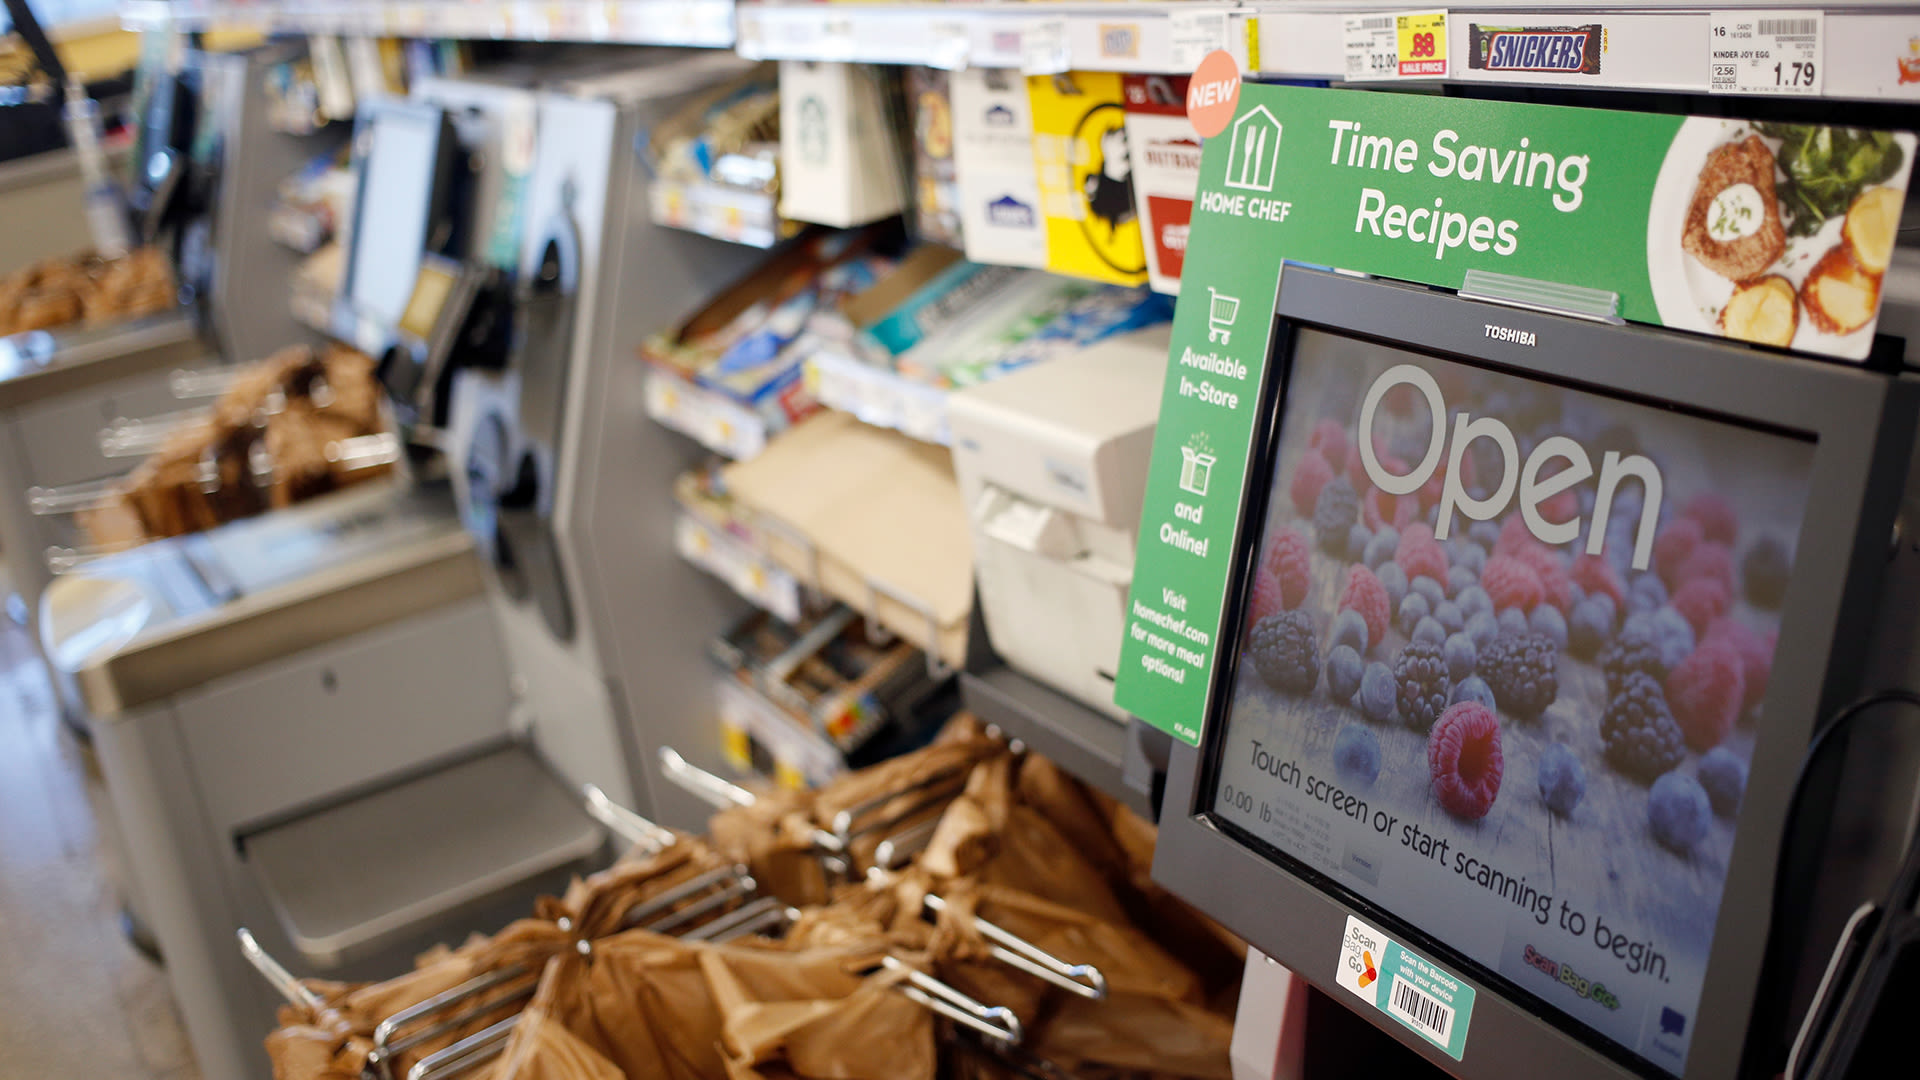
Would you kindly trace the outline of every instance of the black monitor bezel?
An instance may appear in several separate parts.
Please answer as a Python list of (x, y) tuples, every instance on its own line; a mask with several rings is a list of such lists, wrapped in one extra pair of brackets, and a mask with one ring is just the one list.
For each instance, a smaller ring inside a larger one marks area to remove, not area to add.
[[(1344, 1000), (1331, 978), (1347, 913), (1358, 915), (1442, 961), (1479, 991), (1465, 1056), (1458, 1064), (1380, 1013), (1367, 1018), (1448, 1070), (1470, 1080), (1553, 1071), (1562, 1079), (1671, 1075), (1575, 1020), (1549, 1008), (1439, 941), (1269, 846), (1235, 839), (1244, 834), (1212, 816), (1212, 800), (1237, 654), (1248, 562), (1258, 544), (1297, 328), (1365, 339), (1579, 389), (1671, 406), (1740, 425), (1808, 436), (1815, 441), (1810, 490), (1766, 708), (1766, 737), (1756, 747), (1749, 790), (1780, 790), (1779, 800), (1749, 799), (1742, 809), (1724, 892), (1716, 929), (1685, 1077), (1738, 1077), (1766, 938), (1775, 861), (1785, 824), (1783, 802), (1815, 723), (1858, 690), (1860, 650), (1836, 649), (1837, 631), (1869, 617), (1913, 437), (1914, 389), (1865, 371), (1672, 332), (1599, 323), (1468, 300), (1445, 292), (1288, 265), (1278, 282), (1270, 358), (1262, 381), (1219, 641), (1210, 680), (1201, 748), (1176, 744), (1168, 776), (1154, 876), (1316, 986)], [(1489, 325), (1528, 332), (1536, 346), (1488, 337)], [(1852, 521), (1852, 529), (1823, 527), (1822, 523)]]

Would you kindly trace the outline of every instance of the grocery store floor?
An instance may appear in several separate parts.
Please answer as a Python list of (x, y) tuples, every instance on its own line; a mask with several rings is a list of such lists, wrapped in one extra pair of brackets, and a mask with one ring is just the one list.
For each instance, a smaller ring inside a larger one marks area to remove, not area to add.
[(199, 1080), (164, 974), (129, 944), (119, 929), (120, 902), (111, 877), (109, 830), (113, 827), (96, 766), (59, 719), (54, 692), (24, 630), (0, 613), (0, 1078), (58, 1077), (145, 1080)]

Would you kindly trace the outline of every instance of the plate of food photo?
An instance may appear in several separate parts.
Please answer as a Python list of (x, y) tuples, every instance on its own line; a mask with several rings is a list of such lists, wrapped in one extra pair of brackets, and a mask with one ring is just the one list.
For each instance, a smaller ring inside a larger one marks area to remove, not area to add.
[(1914, 135), (1834, 126), (1759, 122), (1696, 117), (1685, 120), (1669, 148), (1655, 186), (1648, 218), (1648, 278), (1664, 325), (1786, 348), (1861, 360), (1869, 351), (1883, 277), (1891, 259), (1915, 147)]

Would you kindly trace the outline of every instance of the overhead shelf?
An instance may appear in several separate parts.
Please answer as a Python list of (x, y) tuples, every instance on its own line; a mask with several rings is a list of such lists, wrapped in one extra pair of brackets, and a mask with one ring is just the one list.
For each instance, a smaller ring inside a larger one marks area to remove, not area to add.
[(730, 0), (448, 0), (385, 3), (380, 0), (315, 0), (306, 3), (236, 0), (129, 0), (121, 5), (122, 24), (129, 29), (250, 27), (269, 32), (378, 36), (654, 44), (726, 48), (734, 45), (734, 3)]
[[(825, 3), (735, 5), (731, 0), (449, 0), (322, 0), (285, 4), (269, 0), (129, 0), (121, 9), (127, 28), (250, 26), (273, 32), (658, 44), (733, 48), (752, 58), (1018, 69), (1035, 75), (1067, 70), (1186, 73), (1211, 49), (1225, 48), (1252, 74), (1264, 78), (1341, 80), (1347, 72), (1347, 19), (1419, 11), (1418, 5), (1377, 0), (1333, 0), (1211, 5), (1200, 2), (905, 4)], [(1662, 0), (1621, 0), (1609, 3), (1490, 0), (1447, 12), (1446, 81), (1696, 93), (1712, 93), (1711, 6)], [(1833, 99), (1920, 99), (1920, 2), (1825, 9), (1822, 21), (1818, 87), (1802, 87), (1802, 95)], [(1470, 65), (1473, 26), (1506, 28), (1599, 27), (1600, 62), (1570, 71), (1501, 71)], [(1781, 3), (1747, 3), (1720, 12), (1780, 13)], [(1794, 5), (1790, 14), (1824, 9)]]
[(891, 428), (921, 441), (950, 446), (951, 439), (947, 417), (947, 391), (848, 356), (830, 347), (821, 347), (808, 356), (807, 386), (824, 406), (852, 414), (866, 424)]
[(966, 707), (982, 720), (1019, 739), (1073, 775), (1152, 820), (1151, 798), (1126, 780), (1129, 727), (998, 663), (981, 671), (962, 674), (962, 692)]
[(656, 223), (697, 233), (717, 239), (765, 249), (797, 233), (800, 226), (778, 216), (775, 196), (765, 193), (744, 191), (712, 183), (685, 183), (664, 179), (653, 179), (648, 186), (651, 216)]

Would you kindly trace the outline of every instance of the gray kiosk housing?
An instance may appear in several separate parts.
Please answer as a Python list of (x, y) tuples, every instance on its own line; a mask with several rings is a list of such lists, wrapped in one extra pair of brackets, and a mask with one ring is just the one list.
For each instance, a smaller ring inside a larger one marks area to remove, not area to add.
[[(1363, 339), (1525, 377), (1810, 438), (1814, 446), (1808, 495), (1773, 668), (1717, 920), (1685, 1074), (1688, 1080), (1739, 1076), (1769, 931), (1777, 861), (1799, 764), (1819, 722), (1888, 672), (1869, 655), (1877, 605), (1914, 571), (1910, 544), (1894, 544), (1915, 436), (1916, 388), (1909, 382), (1848, 365), (1818, 362), (1712, 339), (1632, 326), (1616, 326), (1467, 300), (1450, 293), (1288, 266), (1278, 286), (1273, 354), (1265, 375), (1232, 562), (1229, 593), (1198, 749), (1175, 742), (1166, 784), (1153, 877), (1334, 999), (1356, 1005), (1333, 980), (1347, 917), (1358, 916), (1444, 965), (1476, 990), (1470, 1034), (1458, 1063), (1377, 1009), (1357, 1009), (1379, 1027), (1454, 1075), (1474, 1080), (1551, 1074), (1566, 1080), (1669, 1075), (1420, 929), (1420, 911), (1385, 911), (1316, 869), (1233, 828), (1213, 811), (1254, 560), (1258, 553), (1293, 351), (1300, 329)], [(1494, 340), (1488, 325), (1532, 333), (1538, 345)]]

